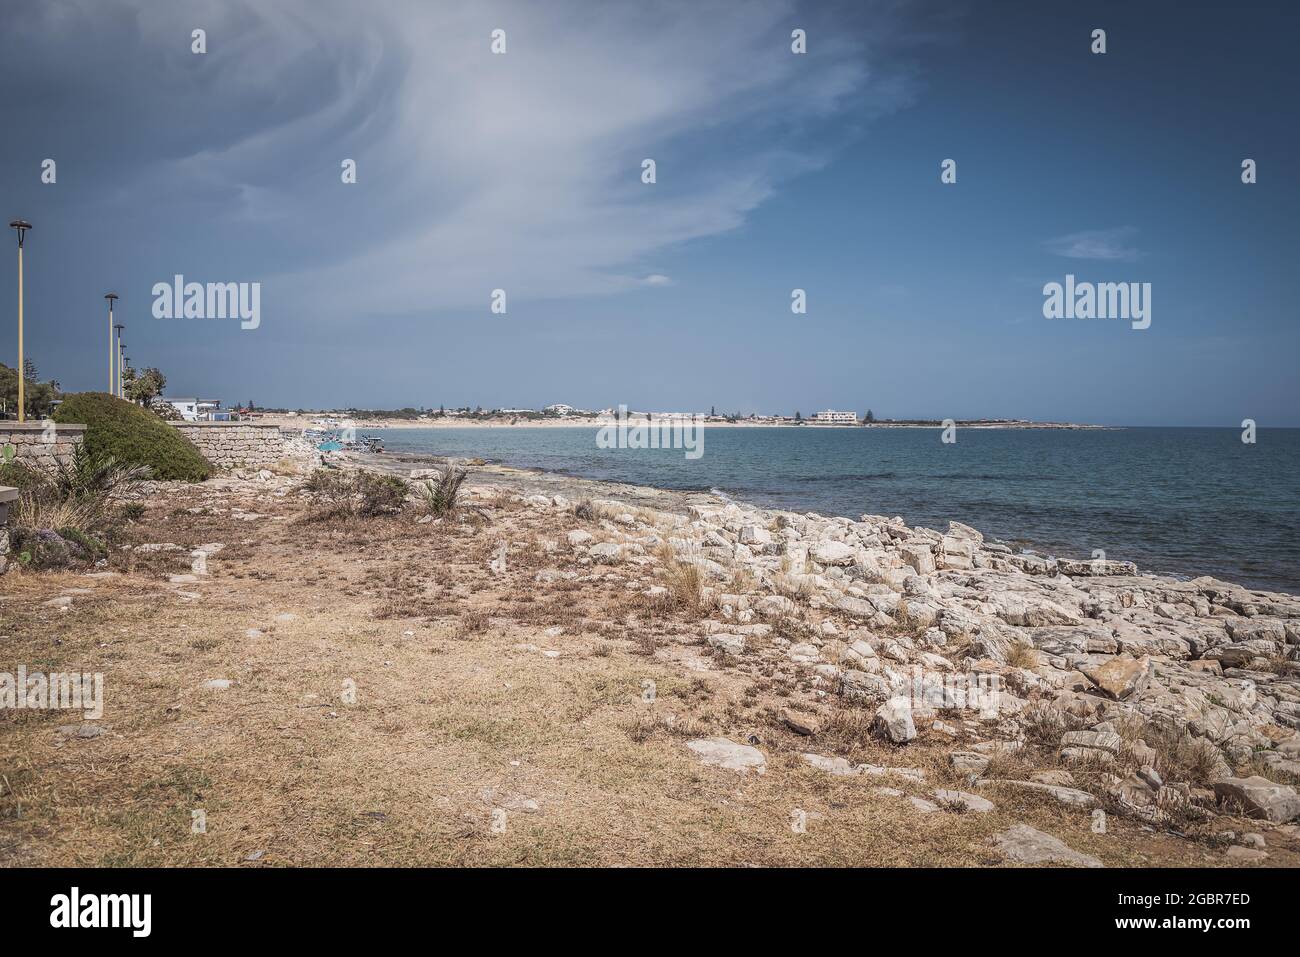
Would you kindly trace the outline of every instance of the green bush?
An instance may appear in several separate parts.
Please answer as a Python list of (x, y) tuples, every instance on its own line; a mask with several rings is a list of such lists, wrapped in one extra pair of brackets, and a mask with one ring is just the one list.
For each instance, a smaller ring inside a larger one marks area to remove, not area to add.
[(211, 474), (211, 466), (194, 447), (175, 429), (149, 410), (105, 393), (79, 393), (65, 398), (52, 417), (58, 423), (86, 425), (84, 446), (93, 457), (102, 459), (111, 456), (118, 464), (150, 466), (153, 478), (164, 480), (202, 481)]
[(307, 479), (303, 487), (328, 504), (328, 508), (311, 516), (312, 520), (323, 521), (331, 519), (358, 516), (367, 518), (401, 511), (410, 488), (405, 480), (396, 476), (360, 471), (317, 469)]
[(0, 486), (5, 486), (17, 488), (21, 490), (42, 484), (44, 480), (40, 472), (20, 461), (6, 461), (0, 458)]

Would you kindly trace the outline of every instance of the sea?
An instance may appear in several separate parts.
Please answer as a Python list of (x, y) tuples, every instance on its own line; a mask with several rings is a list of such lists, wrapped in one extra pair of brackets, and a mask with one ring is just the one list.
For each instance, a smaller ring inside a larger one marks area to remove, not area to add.
[(945, 530), (950, 519), (965, 523), (1019, 550), (1075, 558), (1104, 557), (1135, 562), (1140, 570), (1186, 578), (1209, 575), (1260, 589), (1300, 593), (1300, 429), (1259, 429), (1252, 444), (1243, 443), (1241, 430), (1226, 428), (1132, 428), (1092, 430), (958, 429), (955, 442), (944, 443), (941, 429), (833, 427), (704, 427), (703, 454), (692, 459), (681, 449), (600, 448), (595, 427), (392, 429), (366, 433), (380, 436), (388, 451), (469, 458), (587, 478), (682, 490), (715, 491), (743, 503), (853, 518), (866, 514), (900, 516), (909, 524)]

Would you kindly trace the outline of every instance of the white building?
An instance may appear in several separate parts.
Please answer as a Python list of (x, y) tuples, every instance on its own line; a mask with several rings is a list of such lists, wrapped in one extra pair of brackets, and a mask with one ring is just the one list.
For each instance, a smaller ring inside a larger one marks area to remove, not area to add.
[(561, 416), (566, 416), (571, 414), (575, 411), (573, 407), (567, 404), (557, 403), (545, 407), (543, 411)]
[(170, 404), (185, 421), (204, 421), (222, 419), (229, 419), (230, 413), (220, 411), (221, 404), (219, 400), (203, 400), (196, 397), (160, 397), (153, 400), (158, 403)]
[(155, 402), (171, 405), (185, 421), (198, 421), (198, 399), (194, 397), (185, 398), (167, 397), (158, 397)]
[(843, 412), (831, 410), (825, 410), (815, 414), (813, 420), (818, 423), (839, 424), (858, 424), (858, 419), (857, 414), (853, 412)]

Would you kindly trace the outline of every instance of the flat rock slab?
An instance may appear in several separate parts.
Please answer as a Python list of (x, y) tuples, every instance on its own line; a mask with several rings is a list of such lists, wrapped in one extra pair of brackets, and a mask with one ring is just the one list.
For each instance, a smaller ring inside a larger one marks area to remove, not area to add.
[(805, 762), (824, 772), (839, 776), (854, 776), (862, 773), (861, 766), (850, 764), (846, 759), (839, 757), (834, 758), (812, 753), (804, 753), (803, 758)]
[(1285, 823), (1300, 816), (1300, 797), (1294, 788), (1276, 783), (1259, 776), (1242, 778), (1233, 777), (1215, 782), (1213, 786), (1216, 796), (1220, 801), (1233, 800), (1240, 804), (1248, 816), (1278, 823)]
[(1087, 808), (1096, 804), (1097, 800), (1091, 793), (1077, 789), (1063, 786), (1031, 781), (995, 779), (980, 783), (994, 784), (1039, 792), (1055, 799), (1060, 803), (1066, 805)]
[(975, 776), (982, 774), (987, 770), (991, 760), (988, 756), (972, 751), (959, 751), (950, 753), (949, 758), (950, 765), (957, 771)]
[(993, 843), (1008, 860), (1018, 863), (1036, 865), (1050, 863), (1060, 863), (1083, 867), (1096, 868), (1105, 866), (1097, 859), (1073, 850), (1057, 838), (1024, 824), (1017, 824), (993, 838)]
[(942, 804), (954, 804), (963, 806), (967, 811), (978, 813), (986, 813), (995, 809), (995, 805), (986, 799), (970, 793), (945, 789), (938, 789), (934, 791), (934, 798)]
[(106, 729), (104, 725), (97, 723), (92, 723), (88, 721), (78, 725), (62, 725), (56, 729), (58, 733), (65, 735), (82, 739), (93, 739), (104, 733)]
[(1097, 731), (1073, 731), (1063, 734), (1061, 741), (1062, 749), (1091, 749), (1104, 752), (1112, 756), (1118, 755), (1122, 747), (1123, 742), (1119, 735), (1113, 732)]
[(766, 766), (765, 756), (756, 748), (737, 743), (725, 738), (719, 738), (699, 739), (688, 742), (686, 746), (696, 754), (704, 764), (742, 773), (746, 773), (752, 770), (759, 774), (764, 773)]
[(1268, 853), (1264, 850), (1234, 845), (1228, 848), (1224, 856), (1230, 860), (1240, 862), (1257, 862), (1265, 860), (1269, 857)]

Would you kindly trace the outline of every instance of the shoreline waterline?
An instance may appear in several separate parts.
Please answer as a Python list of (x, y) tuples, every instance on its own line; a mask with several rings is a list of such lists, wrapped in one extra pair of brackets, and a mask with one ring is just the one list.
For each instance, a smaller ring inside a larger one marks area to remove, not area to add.
[[(1016, 552), (1081, 560), (1106, 559), (1134, 562), (1142, 572), (1185, 581), (1206, 575), (1249, 588), (1284, 594), (1300, 594), (1298, 565), (1272, 541), (1253, 550), (1251, 543), (1265, 533), (1275, 541), (1296, 525), (1294, 505), (1273, 503), (1237, 518), (1230, 514), (1232, 490), (1220, 487), (1179, 511), (1178, 494), (1156, 487), (1129, 502), (1111, 502), (1090, 488), (1062, 488), (1052, 466), (1025, 473), (995, 462), (973, 470), (938, 469), (933, 463), (894, 462), (889, 469), (845, 474), (820, 462), (816, 469), (799, 460), (793, 472), (779, 474), (780, 481), (719, 481), (716, 472), (671, 468), (667, 455), (657, 457), (664, 467), (652, 467), (649, 458), (636, 459), (637, 452), (619, 452), (617, 458), (575, 455), (571, 437), (560, 454), (533, 454), (535, 448), (555, 453), (548, 442), (517, 433), (520, 442), (464, 441), (483, 434), (438, 432), (432, 445), (411, 434), (409, 442), (391, 445), (383, 457), (397, 472), (436, 465), (450, 458), (492, 463), (480, 472), (558, 489), (566, 483), (591, 483), (592, 489), (635, 491), (668, 499), (704, 495), (752, 508), (857, 520), (862, 513), (900, 516), (907, 524), (943, 530), (951, 520), (970, 525)], [(748, 442), (768, 441), (752, 431), (734, 441), (749, 453)], [(1084, 435), (1079, 433), (1047, 444), (1070, 444)], [(1128, 535), (1107, 539), (1112, 528)], [(897, 489), (906, 491), (906, 502), (899, 502)], [(731, 471), (750, 478), (744, 466)]]

